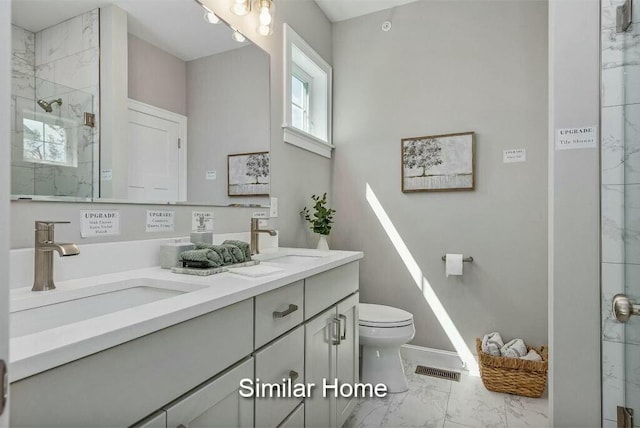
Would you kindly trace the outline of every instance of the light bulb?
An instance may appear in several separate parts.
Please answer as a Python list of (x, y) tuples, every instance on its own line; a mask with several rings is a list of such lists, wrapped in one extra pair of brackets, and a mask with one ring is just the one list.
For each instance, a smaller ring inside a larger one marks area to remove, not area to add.
[(219, 23), (220, 20), (219, 19), (212, 11), (207, 10), (204, 15), (204, 17), (205, 21), (211, 24), (215, 24)]
[(249, 13), (250, 9), (250, 5), (248, 1), (249, 0), (235, 0), (231, 10), (234, 14), (241, 16), (243, 16)]
[(232, 35), (233, 40), (234, 40), (241, 43), (245, 41), (246, 39), (239, 31), (235, 30)]
[(269, 26), (267, 25), (260, 25), (258, 28), (258, 33), (263, 36), (267, 36), (270, 35), (271, 30)]
[(272, 18), (268, 7), (261, 7), (259, 18), (261, 26), (267, 26), (271, 24)]

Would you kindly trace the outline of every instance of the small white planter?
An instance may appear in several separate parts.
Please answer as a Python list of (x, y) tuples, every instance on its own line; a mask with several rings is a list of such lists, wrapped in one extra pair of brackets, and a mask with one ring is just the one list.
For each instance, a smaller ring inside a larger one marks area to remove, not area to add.
[(329, 248), (327, 240), (327, 235), (324, 235), (320, 234), (317, 246), (317, 249), (323, 251), (329, 251)]

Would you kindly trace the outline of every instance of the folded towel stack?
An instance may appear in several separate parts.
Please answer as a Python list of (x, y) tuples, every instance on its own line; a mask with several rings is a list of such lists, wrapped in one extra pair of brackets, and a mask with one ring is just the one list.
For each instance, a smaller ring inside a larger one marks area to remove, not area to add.
[(514, 339), (504, 344), (499, 332), (493, 332), (488, 334), (485, 334), (482, 340), (482, 351), (487, 354), (511, 358), (517, 358), (535, 361), (541, 361), (542, 357), (534, 350), (532, 349), (528, 351), (526, 345), (522, 339)]
[(527, 353), (527, 347), (522, 339), (513, 339), (504, 345), (500, 350), (502, 356), (512, 358), (519, 358), (524, 357)]
[(487, 334), (483, 337), (482, 344), (482, 351), (485, 353), (496, 356), (501, 356), (501, 349), (504, 345), (503, 341), (500, 335), (500, 333), (496, 332), (491, 333)]
[[(216, 245), (205, 243), (197, 243), (195, 250), (188, 251), (181, 253), (180, 261), (184, 262), (190, 267), (213, 268), (250, 261), (251, 257), (249, 244), (239, 241), (226, 241), (221, 245)], [(249, 254), (247, 257), (247, 250)]]
[(184, 262), (190, 267), (196, 267), (207, 268), (218, 267), (221, 265), (209, 259), (209, 254), (212, 250), (204, 249), (198, 249), (196, 250), (192, 250), (186, 251), (180, 254), (180, 261)]
[(250, 245), (247, 243), (242, 241), (236, 240), (225, 240), (222, 245), (228, 244), (233, 245), (239, 248), (243, 251), (245, 259), (245, 261), (247, 261), (251, 260), (251, 252)]

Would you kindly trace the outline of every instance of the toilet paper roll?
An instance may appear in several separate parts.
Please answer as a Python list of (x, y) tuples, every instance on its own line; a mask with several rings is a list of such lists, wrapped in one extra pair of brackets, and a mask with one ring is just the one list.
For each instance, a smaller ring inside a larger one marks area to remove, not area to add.
[(463, 275), (463, 254), (452, 254), (446, 253), (446, 276), (448, 277), (451, 275)]

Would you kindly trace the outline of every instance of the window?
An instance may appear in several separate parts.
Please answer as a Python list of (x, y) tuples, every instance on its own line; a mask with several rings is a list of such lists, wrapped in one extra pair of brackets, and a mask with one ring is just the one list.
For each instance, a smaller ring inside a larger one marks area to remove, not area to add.
[(302, 73), (293, 73), (291, 77), (292, 87), (292, 96), (291, 100), (292, 118), (291, 122), (292, 126), (305, 132), (310, 133), (309, 116), (309, 80), (302, 76)]
[(334, 147), (331, 142), (331, 98), (332, 68), (298, 35), (288, 25), (284, 24), (285, 32), (285, 84), (284, 141), (326, 157), (331, 157), (331, 152)]
[(68, 130), (64, 127), (62, 123), (55, 123), (61, 119), (52, 119), (50, 123), (25, 117), (23, 119), (23, 160), (27, 162), (75, 167), (77, 167), (76, 147), (73, 143), (75, 140), (69, 137)]

